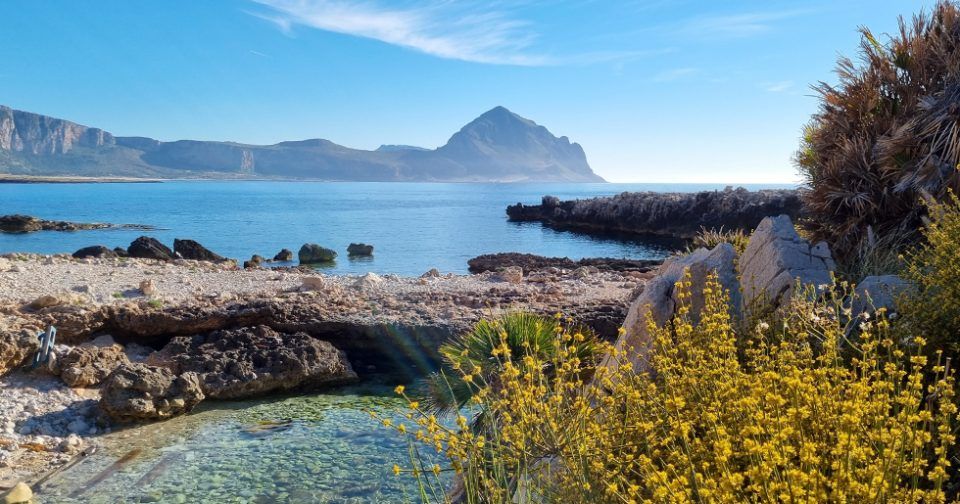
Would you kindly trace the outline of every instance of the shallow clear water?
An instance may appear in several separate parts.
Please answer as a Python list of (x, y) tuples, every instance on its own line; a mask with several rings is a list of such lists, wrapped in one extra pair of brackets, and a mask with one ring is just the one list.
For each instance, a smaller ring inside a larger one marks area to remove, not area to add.
[[(44, 232), (19, 235), (0, 234), (0, 252), (70, 253), (88, 245), (125, 246), (142, 233), (154, 236), (171, 246), (174, 238), (190, 238), (227, 257), (246, 259), (255, 253), (270, 258), (283, 247), (297, 251), (304, 242), (320, 243), (341, 253), (330, 273), (391, 273), (415, 276), (435, 267), (444, 272), (466, 272), (467, 260), (480, 254), (499, 252), (526, 252), (549, 256), (638, 258), (662, 258), (668, 250), (653, 243), (594, 238), (575, 233), (553, 231), (535, 223), (511, 223), (506, 220), (505, 206), (518, 202), (537, 204), (545, 193), (568, 199), (617, 194), (624, 191), (694, 191), (724, 188), (720, 185), (688, 184), (453, 184), (431, 183), (351, 183), (232, 181), (178, 181), (153, 184), (0, 184), (0, 214), (22, 213), (49, 219), (77, 221), (145, 224), (162, 228), (156, 231), (110, 230), (71, 232)], [(363, 242), (375, 245), (375, 257), (367, 260), (349, 260), (344, 250), (350, 242)]]
[[(409, 465), (408, 444), (394, 431), (389, 431), (367, 414), (372, 410), (382, 418), (400, 419), (404, 413), (404, 402), (389, 393), (386, 387), (357, 387), (328, 394), (259, 401), (205, 403), (200, 410), (190, 415), (114, 433), (100, 439), (106, 447), (45, 482), (39, 494), (40, 503), (131, 503), (144, 502), (235, 503), (312, 503), (317, 502), (362, 503), (419, 502), (416, 483), (410, 475), (393, 476), (392, 464)], [(130, 461), (117, 464), (126, 455)]]

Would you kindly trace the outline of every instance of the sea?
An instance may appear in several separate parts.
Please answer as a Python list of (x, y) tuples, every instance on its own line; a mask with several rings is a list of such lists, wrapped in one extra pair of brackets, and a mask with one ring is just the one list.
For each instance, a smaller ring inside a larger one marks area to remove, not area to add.
[[(173, 181), (159, 183), (0, 184), (0, 214), (25, 214), (52, 220), (148, 225), (157, 228), (151, 231), (117, 229), (17, 234), (0, 234), (0, 253), (25, 252), (48, 254), (69, 253), (90, 245), (127, 246), (140, 235), (154, 236), (172, 248), (174, 238), (193, 239), (221, 255), (243, 261), (257, 254), (269, 259), (284, 247), (296, 253), (304, 243), (316, 243), (339, 252), (338, 260), (324, 267), (331, 274), (391, 273), (401, 275), (419, 275), (435, 267), (442, 272), (466, 273), (468, 259), (485, 253), (518, 252), (576, 259), (587, 257), (654, 259), (669, 255), (673, 244), (654, 239), (596, 236), (552, 230), (537, 223), (508, 222), (505, 207), (514, 203), (538, 204), (544, 194), (570, 199), (612, 195), (627, 191), (688, 192), (723, 189), (725, 184), (616, 184), (524, 183), (512, 184), (241, 181)], [(352, 242), (371, 244), (375, 247), (373, 258), (349, 259), (345, 250)], [(790, 185), (746, 185), (747, 189), (786, 188)]]

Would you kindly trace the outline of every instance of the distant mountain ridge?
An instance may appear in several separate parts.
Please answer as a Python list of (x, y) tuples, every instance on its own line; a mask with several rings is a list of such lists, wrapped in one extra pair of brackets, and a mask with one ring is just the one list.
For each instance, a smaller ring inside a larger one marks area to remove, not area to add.
[(515, 182), (522, 181), (579, 182), (604, 182), (591, 170), (582, 147), (565, 137), (556, 137), (545, 128), (502, 107), (496, 107), (467, 124), (444, 145), (433, 150), (403, 145), (384, 145), (373, 151), (348, 148), (323, 139), (279, 142), (273, 145), (254, 145), (231, 142), (184, 140), (165, 142), (145, 137), (116, 137), (104, 130), (50, 117), (0, 106), (0, 172), (15, 175), (178, 178), (264, 178), (363, 181)]

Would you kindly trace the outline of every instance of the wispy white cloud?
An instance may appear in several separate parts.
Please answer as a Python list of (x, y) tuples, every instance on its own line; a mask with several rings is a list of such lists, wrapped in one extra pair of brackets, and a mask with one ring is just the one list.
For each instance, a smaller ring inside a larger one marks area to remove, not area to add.
[(694, 18), (687, 22), (682, 30), (685, 34), (699, 36), (706, 38), (743, 38), (765, 34), (774, 31), (778, 22), (810, 13), (810, 10), (794, 10), (755, 12)]
[(483, 1), (479, 2), (459, 2), (448, 0), (419, 0), (415, 1), (387, 0), (251, 0), (264, 8), (248, 12), (273, 24), (284, 33), (291, 35), (296, 26), (300, 26), (375, 40), (441, 58), (489, 64), (532, 66), (563, 65), (584, 65), (612, 62), (621, 62), (663, 54), (673, 49), (603, 49), (570, 54), (547, 53), (536, 48), (540, 35), (536, 26), (519, 15), (524, 2)]
[(652, 80), (655, 82), (673, 82), (699, 73), (699, 69), (690, 67), (683, 68), (676, 68), (663, 71), (655, 75)]
[(297, 25), (376, 40), (443, 58), (482, 63), (517, 65), (543, 65), (552, 63), (554, 59), (530, 52), (537, 35), (530, 23), (512, 17), (505, 11), (475, 8), (443, 0), (435, 0), (415, 6), (397, 7), (376, 1), (318, 0), (253, 0), (267, 8), (267, 12), (251, 13), (275, 24), (287, 34)]
[(782, 81), (762, 84), (761, 87), (768, 92), (779, 93), (785, 92), (791, 90), (794, 85), (794, 81), (786, 80)]

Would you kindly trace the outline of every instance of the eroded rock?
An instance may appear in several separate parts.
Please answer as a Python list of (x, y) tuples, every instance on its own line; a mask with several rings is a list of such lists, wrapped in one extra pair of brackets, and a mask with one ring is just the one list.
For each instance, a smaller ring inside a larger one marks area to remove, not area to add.
[(739, 285), (735, 269), (736, 253), (731, 245), (723, 243), (710, 250), (702, 248), (683, 256), (675, 256), (665, 260), (657, 275), (645, 284), (638, 297), (632, 302), (623, 326), (625, 332), (617, 339), (616, 348), (627, 354), (629, 360), (637, 370), (643, 370), (648, 368), (648, 358), (654, 340), (647, 327), (648, 315), (659, 327), (671, 320), (677, 311), (679, 299), (675, 284), (684, 278), (685, 272), (689, 271), (691, 284), (689, 303), (691, 320), (698, 321), (704, 306), (703, 290), (710, 274), (716, 272), (719, 281), (730, 297), (730, 313), (735, 313), (739, 306)]
[(823, 242), (812, 245), (798, 235), (789, 217), (785, 215), (764, 218), (750, 238), (747, 246), (738, 263), (742, 281), (745, 307), (749, 308), (769, 306), (779, 307), (790, 297), (798, 281), (802, 285), (811, 285), (815, 287), (832, 284), (832, 273), (836, 268), (827, 244)]
[(34, 335), (26, 331), (17, 332), (0, 330), (0, 376), (1, 376), (23, 365), (27, 364), (40, 348), (40, 343), (38, 338)]
[(185, 373), (178, 375), (167, 368), (137, 363), (123, 364), (113, 371), (102, 384), (99, 406), (113, 421), (124, 422), (165, 419), (188, 412), (203, 400), (204, 396), (199, 377), (196, 373)]
[(155, 358), (157, 362), (166, 362), (179, 373), (196, 373), (205, 396), (216, 399), (227, 399), (255, 396), (270, 392), (305, 388), (344, 383), (357, 378), (345, 355), (328, 342), (318, 340), (303, 332), (290, 334), (278, 332), (265, 326), (244, 328), (218, 331), (205, 335), (173, 338)]
[(59, 359), (60, 377), (69, 387), (88, 387), (98, 385), (118, 367), (129, 362), (122, 346), (113, 342), (112, 338), (106, 337), (100, 337), (91, 342), (82, 344), (73, 348)]

